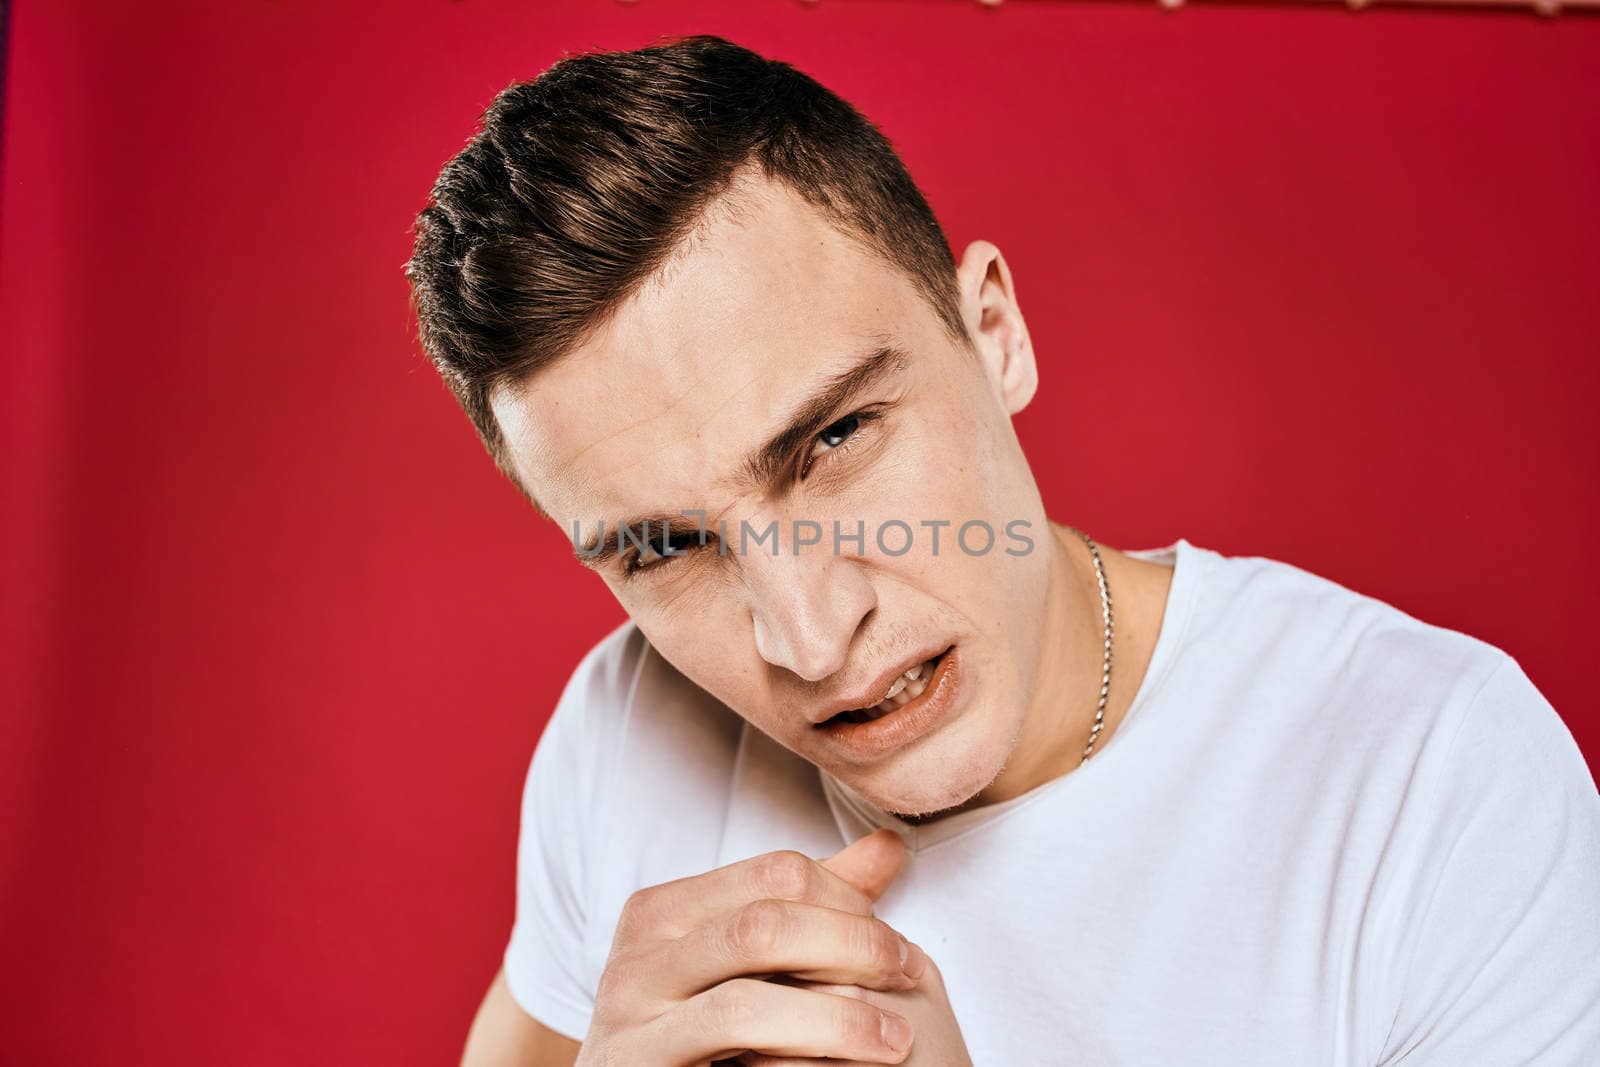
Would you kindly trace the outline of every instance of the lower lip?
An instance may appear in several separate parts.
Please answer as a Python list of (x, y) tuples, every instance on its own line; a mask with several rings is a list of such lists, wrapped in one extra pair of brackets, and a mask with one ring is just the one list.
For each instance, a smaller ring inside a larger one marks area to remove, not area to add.
[(825, 738), (828, 746), (849, 762), (870, 762), (914, 741), (933, 730), (955, 710), (961, 682), (957, 649), (953, 646), (940, 658), (928, 685), (920, 695), (899, 708), (876, 719), (858, 723), (838, 719), (813, 728)]

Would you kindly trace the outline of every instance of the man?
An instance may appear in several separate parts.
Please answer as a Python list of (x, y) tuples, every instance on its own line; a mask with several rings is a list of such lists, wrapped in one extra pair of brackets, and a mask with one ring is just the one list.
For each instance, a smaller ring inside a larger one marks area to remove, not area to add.
[(468, 1038), (467, 1063), (1337, 1064), (1600, 1063), (1600, 799), (1570, 732), (1512, 658), (1480, 640), (1431, 625), (1287, 564), (1190, 545), (1120, 552), (1048, 517), (1010, 420), (1034, 395), (1039, 371), (1005, 257), (978, 240), (954, 263), (940, 227), (886, 140), (850, 106), (801, 73), (717, 38), (697, 37), (630, 52), (573, 56), (497, 97), (478, 136), (440, 174), (409, 267), (424, 345), (499, 466), (604, 580), (631, 617), (579, 664), (537, 748), (523, 798), (516, 921), (504, 959)]

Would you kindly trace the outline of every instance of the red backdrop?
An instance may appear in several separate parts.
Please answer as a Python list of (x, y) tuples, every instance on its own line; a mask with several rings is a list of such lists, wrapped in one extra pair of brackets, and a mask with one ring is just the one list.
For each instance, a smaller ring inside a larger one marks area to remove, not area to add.
[(545, 3), (502, 2), (127, 4), (18, 0), (7, 52), (0, 265), (3, 332), (4, 716), (0, 723), (0, 1056), (6, 1063), (442, 1063), (453, 1058), (510, 927), (518, 792), (529, 754), (568, 670), (621, 611), (496, 473), (414, 343), (402, 273), (414, 211), (495, 90), (577, 48), (640, 46), (659, 33), (718, 32), (807, 69), (863, 107), (898, 144), (959, 248), (982, 235), (1007, 252), (1043, 365), (1042, 394), (1019, 424), (1053, 513), (1124, 549), (1188, 539), (1225, 552), (1281, 558), (1508, 649), (1554, 703), (1595, 765), (1600, 728), (1591, 686), (1600, 502), (1594, 415), (1600, 395), (1600, 20), (1515, 13), (1011, 3), (995, 11), (966, 2)]

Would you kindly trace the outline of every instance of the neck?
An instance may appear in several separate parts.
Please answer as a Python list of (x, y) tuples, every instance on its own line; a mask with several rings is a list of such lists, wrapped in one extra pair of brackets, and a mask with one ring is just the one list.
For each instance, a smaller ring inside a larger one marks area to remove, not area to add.
[(1081, 536), (1053, 521), (1044, 631), (1028, 711), (1011, 758), (997, 778), (974, 798), (980, 804), (1000, 803), (1020, 795), (1078, 767), (1098, 708), (1104, 649), (1102, 608), (1092, 554)]
[[(1012, 799), (1076, 768), (1086, 747), (1098, 704), (1104, 652), (1102, 608), (1092, 556), (1082, 537), (1052, 521), (1043, 636), (1029, 706), (1010, 759), (995, 780), (960, 807), (908, 822), (918, 823), (962, 811)], [(1111, 731), (1112, 704), (1119, 694), (1119, 679), (1114, 669), (1105, 722), (1095, 747), (1098, 753)]]

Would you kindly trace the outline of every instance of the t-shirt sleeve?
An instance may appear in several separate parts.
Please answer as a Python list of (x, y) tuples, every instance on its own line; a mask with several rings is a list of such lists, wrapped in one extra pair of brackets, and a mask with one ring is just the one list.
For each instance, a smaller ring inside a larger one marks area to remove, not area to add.
[(1442, 765), (1430, 831), (1420, 857), (1416, 902), (1402, 935), (1412, 942), (1396, 1015), (1379, 1063), (1423, 1067), (1536, 1065), (1546, 1067), (1600, 1064), (1600, 794), (1570, 730), (1514, 659), (1505, 655), (1468, 707)]
[(585, 1037), (593, 1007), (593, 981), (587, 971), (585, 937), (591, 861), (587, 851), (601, 816), (594, 805), (605, 795), (596, 782), (599, 750), (605, 743), (606, 723), (617, 716), (618, 704), (626, 696), (621, 677), (622, 634), (617, 634), (589, 652), (568, 682), (535, 749), (523, 790), (518, 844), (515, 922), (502, 960), (509, 990), (520, 1007), (546, 1026), (580, 1042)]

